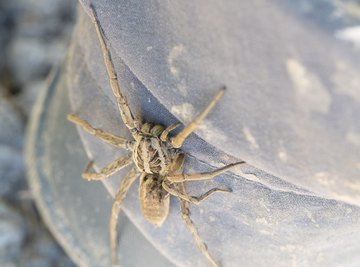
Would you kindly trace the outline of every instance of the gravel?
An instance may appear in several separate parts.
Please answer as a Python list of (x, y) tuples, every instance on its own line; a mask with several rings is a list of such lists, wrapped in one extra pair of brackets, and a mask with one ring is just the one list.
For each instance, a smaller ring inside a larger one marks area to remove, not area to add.
[(0, 258), (1, 266), (10, 267), (18, 266), (35, 267), (44, 267), (53, 266), (70, 267), (75, 266), (52, 237), (41, 220), (35, 207), (30, 193), (26, 184), (23, 154), (25, 131), (27, 120), (37, 95), (46, 84), (46, 79), (53, 66), (61, 64), (65, 56), (76, 14), (76, 0), (14, 0), (14, 1), (0, 1), (0, 143)]

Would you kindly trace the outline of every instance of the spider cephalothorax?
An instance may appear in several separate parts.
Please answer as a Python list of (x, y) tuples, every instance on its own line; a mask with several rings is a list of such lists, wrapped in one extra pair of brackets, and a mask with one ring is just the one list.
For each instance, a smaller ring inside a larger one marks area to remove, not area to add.
[(174, 195), (180, 199), (181, 214), (186, 224), (190, 229), (197, 245), (214, 267), (219, 265), (210, 254), (206, 246), (200, 237), (190, 217), (188, 203), (198, 203), (217, 191), (229, 192), (229, 189), (214, 188), (197, 197), (187, 195), (184, 184), (185, 181), (206, 180), (224, 172), (235, 166), (245, 162), (237, 162), (209, 172), (186, 174), (182, 173), (182, 167), (184, 160), (184, 154), (180, 148), (187, 137), (196, 129), (198, 125), (208, 114), (224, 94), (225, 88), (221, 88), (202, 112), (198, 115), (175, 136), (170, 136), (169, 133), (180, 125), (174, 124), (167, 127), (157, 124), (146, 123), (141, 124), (133, 116), (125, 96), (121, 92), (116, 73), (111, 57), (110, 51), (98, 21), (93, 7), (91, 6), (91, 14), (99, 39), (112, 91), (116, 99), (122, 120), (133, 136), (133, 140), (128, 140), (124, 138), (94, 127), (90, 123), (74, 114), (69, 114), (68, 119), (103, 141), (123, 149), (129, 150), (129, 154), (118, 158), (97, 172), (91, 170), (93, 163), (89, 163), (82, 174), (83, 178), (90, 180), (101, 180), (111, 175), (127, 165), (134, 163), (134, 165), (122, 180), (113, 203), (110, 221), (110, 232), (111, 252), (113, 265), (117, 265), (117, 231), (118, 215), (125, 196), (130, 187), (140, 174), (140, 183), (139, 194), (141, 209), (146, 219), (151, 223), (161, 225), (168, 215), (170, 199), (169, 194)]
[(140, 172), (151, 174), (159, 174), (164, 176), (174, 170), (178, 166), (174, 166), (178, 161), (179, 157), (183, 158), (179, 149), (174, 148), (168, 140), (168, 137), (164, 135), (166, 129), (164, 126), (157, 124), (153, 125), (149, 123), (144, 123), (141, 128), (141, 132), (139, 132), (135, 135), (135, 139), (132, 150), (134, 162)]

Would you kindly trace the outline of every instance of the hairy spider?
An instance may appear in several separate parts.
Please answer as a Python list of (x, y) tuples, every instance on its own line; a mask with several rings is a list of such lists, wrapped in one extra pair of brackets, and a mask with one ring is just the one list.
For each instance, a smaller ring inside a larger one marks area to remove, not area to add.
[(140, 186), (139, 195), (142, 213), (149, 222), (156, 225), (161, 225), (169, 213), (170, 194), (180, 198), (182, 217), (189, 228), (199, 248), (213, 266), (219, 266), (209, 252), (206, 245), (201, 239), (193, 223), (190, 218), (189, 203), (198, 203), (216, 191), (230, 192), (231, 189), (214, 188), (202, 195), (197, 197), (188, 195), (185, 190), (184, 182), (209, 179), (228, 170), (233, 167), (244, 162), (237, 162), (209, 172), (187, 174), (181, 173), (184, 157), (184, 153), (179, 149), (185, 140), (196, 128), (212, 109), (224, 94), (225, 88), (221, 88), (204, 110), (198, 115), (175, 136), (171, 137), (169, 133), (181, 124), (177, 123), (166, 127), (162, 125), (139, 121), (134, 118), (126, 99), (120, 88), (108, 45), (94, 9), (91, 4), (91, 15), (100, 43), (112, 91), (116, 98), (117, 104), (123, 121), (135, 140), (128, 140), (90, 125), (86, 120), (82, 119), (75, 114), (69, 114), (67, 119), (78, 125), (84, 130), (105, 142), (130, 151), (128, 155), (120, 157), (109, 164), (98, 172), (91, 172), (93, 161), (89, 163), (83, 172), (82, 177), (89, 180), (101, 180), (113, 174), (131, 163), (135, 165), (122, 180), (113, 203), (110, 221), (110, 242), (113, 266), (118, 265), (117, 252), (117, 230), (118, 216), (122, 204), (127, 192), (140, 173)]

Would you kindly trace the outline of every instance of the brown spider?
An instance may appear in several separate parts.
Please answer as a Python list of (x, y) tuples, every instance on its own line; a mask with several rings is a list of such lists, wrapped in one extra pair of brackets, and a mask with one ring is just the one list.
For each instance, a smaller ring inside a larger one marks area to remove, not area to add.
[(92, 19), (95, 26), (100, 43), (112, 91), (116, 98), (119, 110), (123, 121), (135, 140), (128, 140), (92, 126), (86, 121), (74, 114), (69, 114), (67, 119), (80, 126), (84, 130), (105, 142), (130, 151), (130, 153), (115, 160), (98, 172), (91, 172), (93, 161), (89, 163), (82, 174), (83, 178), (90, 180), (101, 180), (113, 174), (133, 162), (135, 165), (122, 180), (114, 201), (112, 208), (110, 223), (110, 237), (112, 261), (113, 266), (118, 265), (117, 253), (117, 230), (118, 216), (122, 204), (127, 192), (140, 173), (140, 186), (139, 195), (142, 213), (149, 222), (156, 225), (161, 225), (168, 215), (170, 199), (169, 194), (176, 196), (180, 199), (182, 216), (190, 230), (197, 245), (213, 266), (219, 266), (209, 252), (205, 244), (201, 239), (190, 217), (189, 202), (197, 204), (213, 193), (219, 191), (230, 193), (230, 189), (213, 188), (201, 196), (188, 196), (185, 190), (184, 182), (209, 179), (228, 170), (233, 167), (244, 162), (239, 162), (231, 164), (210, 172), (184, 174), (180, 172), (184, 161), (184, 153), (179, 149), (185, 140), (196, 128), (212, 109), (224, 94), (225, 88), (221, 88), (204, 110), (198, 115), (175, 136), (170, 138), (169, 133), (181, 124), (177, 123), (167, 127), (157, 124), (153, 124), (146, 122), (142, 123), (134, 118), (125, 97), (121, 92), (116, 73), (111, 57), (110, 51), (93, 6), (90, 6)]

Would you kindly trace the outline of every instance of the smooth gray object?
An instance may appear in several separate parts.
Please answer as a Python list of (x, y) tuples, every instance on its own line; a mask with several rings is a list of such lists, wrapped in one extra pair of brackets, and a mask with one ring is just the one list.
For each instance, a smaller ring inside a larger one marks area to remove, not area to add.
[[(219, 86), (225, 84), (228, 89), (224, 97), (205, 122), (203, 127), (190, 136), (184, 147), (187, 157), (185, 172), (206, 170), (242, 159), (250, 164), (207, 182), (188, 183), (190, 193), (197, 194), (211, 187), (223, 184), (232, 188), (234, 193), (214, 195), (197, 207), (192, 207), (192, 217), (212, 253), (225, 266), (355, 266), (360, 260), (360, 235), (359, 138), (360, 126), (358, 120), (360, 98), (358, 85), (359, 53), (354, 47), (334, 37), (335, 28), (322, 27), (321, 21), (306, 20), (299, 8), (292, 6), (285, 1), (204, 1), (184, 1), (94, 1), (100, 22), (110, 45), (121, 85), (136, 116), (168, 125), (177, 120), (186, 123), (205, 106)], [(67, 79), (73, 110), (96, 126), (124, 136), (129, 135), (121, 120), (109, 86), (96, 34), (88, 16), (80, 12), (67, 66)], [(123, 210), (144, 235), (166, 257), (179, 266), (203, 266), (207, 263), (197, 249), (179, 214), (178, 200), (173, 199), (169, 216), (161, 228), (155, 228), (144, 220), (139, 209), (136, 184), (130, 191)], [(125, 152), (116, 150), (80, 130), (81, 137), (89, 158), (94, 159), (99, 168)], [(103, 182), (113, 195), (126, 169)], [(102, 210), (109, 216), (110, 204)], [(105, 236), (108, 228), (100, 229)], [(97, 257), (89, 254), (94, 263)], [(84, 1), (85, 10), (89, 3)]]

